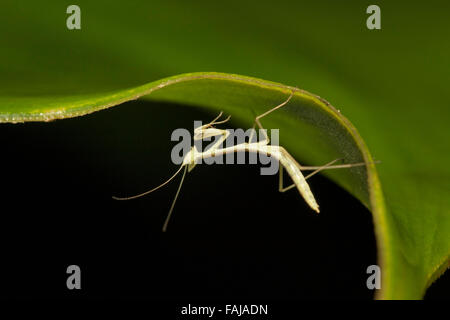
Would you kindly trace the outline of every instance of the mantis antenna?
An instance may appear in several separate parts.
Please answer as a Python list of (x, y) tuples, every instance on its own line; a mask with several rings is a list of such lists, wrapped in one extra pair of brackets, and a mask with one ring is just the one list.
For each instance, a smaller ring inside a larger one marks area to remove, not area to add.
[(174, 199), (172, 203), (171, 207), (164, 223), (162, 231), (165, 232), (166, 232), (168, 224), (169, 221), (171, 216), (177, 199), (179, 194), (185, 177), (187, 170), (188, 166), (185, 166), (185, 169), (183, 173), (182, 178), (180, 182), (179, 186)]
[(179, 174), (183, 167), (185, 168), (177, 191), (163, 226), (162, 231), (166, 232), (169, 221), (173, 211), (174, 207), (182, 186), (188, 167), (188, 166), (184, 164), (180, 166), (180, 167), (175, 173), (174, 175), (164, 182), (158, 186), (150, 190), (143, 193), (128, 197), (119, 197), (113, 196), (111, 197), (115, 200), (130, 200), (138, 198), (144, 196), (153, 192), (164, 186), (172, 180)]
[(119, 197), (113, 196), (111, 197), (115, 200), (130, 200), (138, 198), (144, 196), (153, 192), (157, 190), (165, 185), (175, 178), (182, 169), (184, 165), (182, 165), (175, 173), (174, 175), (164, 182), (158, 186), (152, 189), (147, 191), (133, 196), (125, 197)]

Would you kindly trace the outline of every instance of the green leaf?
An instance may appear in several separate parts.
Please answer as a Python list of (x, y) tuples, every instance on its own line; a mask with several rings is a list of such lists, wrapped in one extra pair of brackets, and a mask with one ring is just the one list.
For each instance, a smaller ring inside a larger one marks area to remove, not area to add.
[[(171, 101), (228, 112), (242, 126), (252, 125), (253, 112), (260, 113), (283, 101), (289, 93), (291, 87), (250, 77), (238, 76), (231, 73), (247, 74), (300, 87), (324, 96), (338, 106), (354, 125), (323, 100), (304, 91), (298, 91), (290, 105), (264, 120), (265, 127), (280, 128), (281, 143), (297, 158), (306, 163), (323, 163), (343, 156), (348, 162), (371, 161), (369, 150), (381, 164), (347, 170), (330, 171), (327, 175), (369, 207), (373, 215), (383, 286), (377, 298), (421, 298), (430, 284), (450, 265), (450, 155), (448, 151), (450, 108), (450, 93), (447, 87), (450, 73), (448, 35), (449, 21), (440, 1), (432, 1), (427, 7), (405, 1), (378, 3), (382, 10), (382, 30), (370, 31), (365, 28), (365, 4), (344, 6), (334, 1), (277, 4), (261, 1), (257, 6), (240, 1), (180, 3), (137, 1), (132, 4), (115, 4), (107, 2), (78, 1), (82, 14), (82, 30), (68, 31), (65, 25), (67, 3), (56, 1), (23, 2), (9, 1), (2, 2), (2, 12), (7, 12), (0, 21), (0, 37), (5, 44), (0, 53), (0, 122), (42, 121), (82, 115), (137, 98)], [(216, 70), (228, 73), (184, 73), (200, 70)], [(412, 24), (411, 21), (422, 21), (424, 16), (428, 19), (426, 24)]]

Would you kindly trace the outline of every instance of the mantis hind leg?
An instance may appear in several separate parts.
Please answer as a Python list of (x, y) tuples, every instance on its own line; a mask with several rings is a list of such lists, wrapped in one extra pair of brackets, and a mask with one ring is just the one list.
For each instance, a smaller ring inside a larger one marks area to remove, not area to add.
[(269, 114), (274, 111), (284, 106), (290, 101), (294, 94), (295, 90), (292, 90), (291, 94), (290, 95), (285, 101), (273, 108), (260, 115), (255, 117), (254, 123), (252, 128), (252, 132), (250, 137), (249, 142), (252, 142), (253, 135), (255, 127), (258, 126), (262, 131), (264, 135), (265, 136), (263, 141), (265, 144), (269, 144), (270, 140), (261, 123), (260, 120), (261, 119)]
[[(333, 166), (334, 163), (343, 159), (339, 158), (338, 158), (322, 166), (314, 167), (305, 167), (299, 166), (303, 170), (312, 170), (313, 168), (316, 170), (309, 174), (309, 175), (305, 176), (305, 180), (309, 178), (323, 170), (336, 168), (340, 168), (343, 166), (341, 165)], [(280, 166), (279, 173), (279, 192), (285, 192), (295, 187), (297, 186), (293, 184), (292, 184), (286, 187), (284, 187), (283, 178), (283, 166)], [(361, 164), (359, 163), (357, 164), (353, 164), (350, 166), (357, 166)]]

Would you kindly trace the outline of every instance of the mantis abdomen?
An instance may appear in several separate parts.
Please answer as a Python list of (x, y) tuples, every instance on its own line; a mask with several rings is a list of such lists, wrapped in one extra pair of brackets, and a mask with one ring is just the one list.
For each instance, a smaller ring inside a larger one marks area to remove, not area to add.
[[(292, 156), (282, 147), (278, 147), (279, 153), (279, 159), (280, 163), (286, 170), (295, 184), (300, 193), (305, 200), (312, 209), (318, 213), (319, 213), (319, 207), (309, 186), (305, 178), (300, 170), (300, 166)], [(272, 156), (277, 156), (276, 153), (272, 153)]]

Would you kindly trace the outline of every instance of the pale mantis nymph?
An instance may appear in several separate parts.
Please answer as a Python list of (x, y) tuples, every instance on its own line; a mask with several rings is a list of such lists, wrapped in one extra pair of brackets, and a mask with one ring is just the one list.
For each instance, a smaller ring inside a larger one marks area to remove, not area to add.
[[(347, 168), (367, 165), (363, 162), (359, 163), (332, 165), (341, 159), (336, 159), (322, 166), (301, 166), (282, 146), (269, 145), (270, 140), (259, 120), (272, 112), (284, 106), (290, 101), (294, 94), (295, 90), (293, 90), (290, 95), (284, 102), (255, 118), (253, 130), (257, 124), (264, 136), (262, 141), (252, 142), (253, 129), (249, 141), (229, 147), (223, 148), (219, 148), (229, 136), (229, 131), (215, 128), (213, 126), (219, 124), (223, 124), (229, 120), (230, 116), (224, 120), (218, 121), (222, 115), (222, 112), (213, 120), (209, 123), (199, 127), (194, 130), (194, 140), (202, 140), (206, 138), (217, 136), (221, 136), (207, 151), (199, 152), (195, 146), (191, 147), (190, 151), (186, 154), (180, 167), (171, 178), (160, 185), (148, 191), (134, 196), (126, 197), (112, 197), (116, 200), (129, 200), (138, 198), (146, 195), (164, 186), (177, 176), (184, 167), (184, 171), (179, 186), (163, 226), (163, 231), (166, 231), (168, 223), (172, 214), (177, 198), (179, 194), (187, 171), (190, 172), (195, 166), (198, 160), (238, 152), (250, 152), (261, 153), (276, 158), (281, 164), (279, 172), (279, 192), (284, 192), (296, 187), (309, 206), (319, 214), (319, 207), (306, 180), (321, 171), (327, 169)], [(294, 183), (286, 187), (283, 186), (283, 167), (285, 168)], [(312, 172), (305, 177), (300, 170), (312, 170)]]

